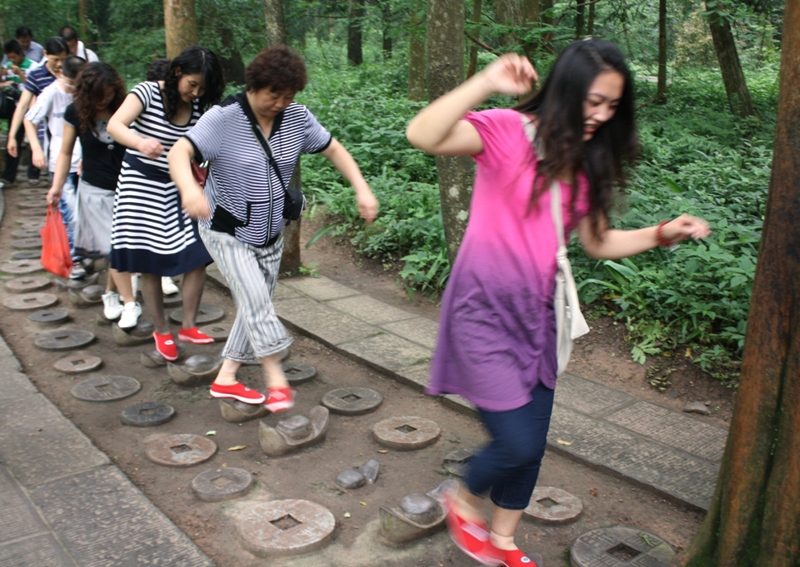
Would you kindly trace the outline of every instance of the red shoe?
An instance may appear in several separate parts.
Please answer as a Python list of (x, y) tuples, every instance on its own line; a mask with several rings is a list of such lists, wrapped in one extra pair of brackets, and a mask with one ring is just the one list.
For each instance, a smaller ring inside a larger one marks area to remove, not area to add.
[(510, 550), (500, 550), (491, 544), (500, 558), (500, 565), (507, 567), (542, 567), (542, 557), (538, 554), (531, 554), (533, 557), (528, 557), (520, 549)]
[(253, 404), (259, 404), (265, 401), (265, 396), (249, 388), (238, 382), (230, 386), (217, 384), (215, 381), (211, 386), (210, 395), (216, 398), (230, 398), (235, 399), (244, 403)]
[(450, 535), (457, 547), (472, 559), (486, 566), (495, 566), (503, 564), (498, 554), (502, 553), (490, 541), (490, 534), (487, 526), (483, 521), (475, 522), (466, 520), (457, 514), (453, 506), (453, 496), (446, 492), (443, 496), (443, 506), (445, 510), (447, 523)]
[(178, 357), (178, 351), (177, 346), (173, 338), (171, 333), (164, 334), (160, 334), (154, 331), (153, 335), (155, 340), (157, 352), (165, 359), (168, 361), (175, 361)]
[(178, 338), (181, 341), (197, 344), (209, 344), (214, 343), (214, 339), (211, 337), (199, 331), (199, 330), (196, 326), (188, 329), (181, 328), (179, 331)]
[(271, 412), (274, 413), (279, 413), (291, 409), (294, 405), (294, 390), (287, 387), (283, 388), (269, 388), (267, 394), (267, 398), (263, 405)]

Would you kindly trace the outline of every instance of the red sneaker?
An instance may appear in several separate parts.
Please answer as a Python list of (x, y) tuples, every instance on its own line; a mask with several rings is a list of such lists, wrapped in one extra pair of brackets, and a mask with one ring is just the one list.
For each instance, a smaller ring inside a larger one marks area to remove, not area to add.
[(164, 334), (160, 334), (154, 331), (153, 335), (155, 340), (157, 352), (165, 359), (169, 361), (175, 361), (178, 357), (178, 349), (171, 333)]
[(453, 504), (454, 496), (446, 492), (443, 496), (443, 505), (446, 515), (446, 519), (450, 535), (457, 547), (472, 559), (486, 566), (492, 566), (503, 565), (499, 555), (500, 551), (490, 542), (490, 534), (487, 526), (483, 521), (475, 522), (466, 520), (456, 513)]
[(267, 398), (263, 405), (271, 412), (276, 413), (285, 411), (292, 408), (294, 405), (294, 395), (295, 393), (293, 389), (286, 387), (284, 388), (269, 388), (267, 394)]
[(217, 384), (215, 381), (211, 386), (210, 395), (216, 398), (230, 398), (235, 399), (244, 403), (253, 404), (259, 404), (265, 401), (265, 396), (249, 388), (238, 382), (230, 386)]
[(214, 338), (202, 333), (196, 326), (188, 329), (180, 328), (178, 338), (181, 341), (197, 344), (209, 344), (214, 343)]
[(510, 550), (501, 550), (492, 545), (500, 558), (500, 565), (507, 567), (542, 567), (542, 557), (538, 554), (531, 554), (532, 557), (528, 557), (520, 549)]

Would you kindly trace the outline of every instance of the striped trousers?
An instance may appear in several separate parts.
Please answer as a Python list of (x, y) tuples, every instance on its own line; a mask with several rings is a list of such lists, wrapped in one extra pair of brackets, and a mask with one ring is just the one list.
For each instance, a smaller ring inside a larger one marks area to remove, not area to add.
[(229, 234), (210, 230), (200, 226), (199, 231), (202, 240), (220, 271), (227, 280), (237, 308), (237, 314), (222, 356), (235, 361), (248, 362), (278, 353), (288, 347), (294, 340), (277, 317), (272, 300), (277, 281), (283, 248), (283, 238), (279, 237), (273, 245), (261, 248), (244, 243)]

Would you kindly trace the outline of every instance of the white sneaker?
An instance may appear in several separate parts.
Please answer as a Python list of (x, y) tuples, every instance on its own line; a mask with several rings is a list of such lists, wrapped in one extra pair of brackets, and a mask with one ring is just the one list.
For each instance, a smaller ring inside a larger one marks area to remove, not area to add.
[(139, 294), (141, 287), (141, 275), (138, 273), (131, 274), (132, 293), (135, 301)]
[(104, 307), (104, 316), (109, 320), (116, 320), (121, 316), (123, 309), (118, 292), (110, 291), (102, 296)]
[(73, 265), (69, 277), (71, 279), (81, 279), (86, 277), (87, 273), (81, 264), (81, 263), (76, 261)]
[(120, 319), (118, 323), (119, 327), (123, 329), (133, 328), (137, 325), (138, 319), (142, 312), (141, 305), (137, 302), (129, 302), (124, 305), (122, 310)]
[(173, 280), (169, 277), (162, 277), (161, 279), (162, 291), (164, 295), (172, 295), (177, 294), (180, 290)]

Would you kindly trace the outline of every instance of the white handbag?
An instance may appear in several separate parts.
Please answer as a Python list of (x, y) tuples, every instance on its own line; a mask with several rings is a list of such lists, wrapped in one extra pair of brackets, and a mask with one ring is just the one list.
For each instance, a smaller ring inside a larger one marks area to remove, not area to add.
[[(550, 186), (551, 208), (551, 214), (557, 235), (558, 245), (556, 256), (557, 263), (556, 284), (554, 298), (554, 307), (557, 331), (557, 348), (558, 376), (564, 371), (569, 362), (575, 339), (589, 332), (589, 328), (580, 310), (576, 287), (567, 253), (564, 235), (561, 201), (561, 187), (558, 181), (554, 180)], [(522, 119), (527, 137), (534, 145), (536, 128), (532, 122), (522, 115)], [(541, 152), (537, 150), (537, 154), (541, 156)]]

